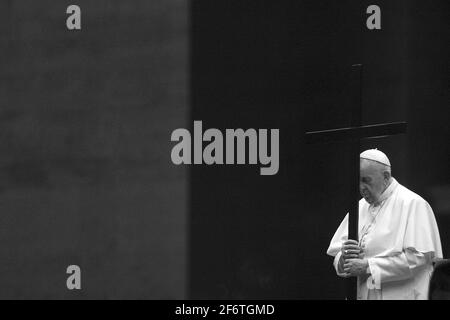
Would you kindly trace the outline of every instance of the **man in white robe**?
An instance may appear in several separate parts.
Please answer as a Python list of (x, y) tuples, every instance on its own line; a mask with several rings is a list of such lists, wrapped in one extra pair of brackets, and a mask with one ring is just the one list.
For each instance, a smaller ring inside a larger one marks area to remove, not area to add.
[(349, 277), (356, 276), (358, 280), (357, 299), (427, 299), (429, 282), (433, 269), (433, 259), (442, 258), (442, 251), (438, 228), (433, 212), (429, 204), (421, 197), (400, 184), (391, 175), (391, 165), (386, 155), (379, 150), (371, 149), (360, 154), (360, 191), (363, 198), (359, 202), (359, 239), (348, 239), (348, 213), (343, 220), (331, 241), (327, 254), (335, 257), (334, 266), (338, 275), (342, 277)]

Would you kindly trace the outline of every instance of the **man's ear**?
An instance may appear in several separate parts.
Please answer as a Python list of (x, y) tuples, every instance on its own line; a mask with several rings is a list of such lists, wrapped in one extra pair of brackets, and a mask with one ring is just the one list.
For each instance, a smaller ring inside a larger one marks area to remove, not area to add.
[(389, 171), (384, 171), (383, 174), (385, 180), (389, 180), (391, 177), (391, 175)]

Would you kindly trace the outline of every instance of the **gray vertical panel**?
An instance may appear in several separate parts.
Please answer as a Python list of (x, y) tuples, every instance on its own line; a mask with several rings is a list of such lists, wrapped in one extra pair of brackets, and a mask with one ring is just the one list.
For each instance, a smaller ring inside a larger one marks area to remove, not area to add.
[[(68, 31), (65, 26), (67, 1), (1, 1), (2, 31), (0, 111), (1, 130), (0, 153), (0, 257), (0, 298), (181, 298), (185, 296), (186, 272), (186, 220), (187, 216), (186, 199), (187, 176), (184, 168), (174, 166), (170, 159), (170, 135), (173, 129), (184, 126), (187, 115), (188, 53), (187, 2), (182, 0), (132, 1), (76, 1), (82, 10), (82, 31)], [(70, 264), (79, 264), (82, 270), (82, 292), (67, 291), (65, 269)]]

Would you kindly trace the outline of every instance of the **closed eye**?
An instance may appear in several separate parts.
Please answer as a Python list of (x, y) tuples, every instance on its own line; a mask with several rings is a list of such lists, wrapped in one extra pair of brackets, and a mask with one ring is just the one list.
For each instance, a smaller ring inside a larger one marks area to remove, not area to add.
[(361, 180), (361, 182), (369, 184), (372, 180), (370, 177), (362, 177)]

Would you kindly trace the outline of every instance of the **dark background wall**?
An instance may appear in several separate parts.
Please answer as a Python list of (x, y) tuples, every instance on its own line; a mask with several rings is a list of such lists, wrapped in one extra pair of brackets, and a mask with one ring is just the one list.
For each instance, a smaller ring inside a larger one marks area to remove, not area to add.
[(305, 131), (345, 126), (349, 124), (348, 102), (352, 92), (348, 82), (349, 68), (354, 63), (364, 63), (363, 104), (363, 124), (408, 120), (409, 134), (390, 138), (363, 141), (362, 149), (377, 147), (390, 155), (394, 176), (402, 183), (426, 197), (435, 209), (442, 235), (444, 251), (448, 252), (449, 245), (445, 209), (449, 198), (448, 187), (435, 199), (425, 192), (434, 185), (449, 185), (449, 140), (448, 39), (450, 35), (448, 24), (449, 4), (444, 1), (375, 1), (382, 9), (382, 31), (366, 30), (366, 9), (372, 1), (286, 1), (282, 3), (270, 1), (192, 1), (192, 109), (191, 120), (203, 120), (204, 128), (280, 128), (280, 170), (276, 176), (259, 176), (258, 166), (196, 166), (191, 168), (191, 275), (190, 295), (195, 298), (248, 298), (343, 299), (343, 284), (335, 275), (326, 252), (330, 239), (347, 210), (343, 195), (349, 177), (347, 148), (342, 144), (305, 146), (303, 135)]
[(407, 23), (409, 30), (407, 64), (407, 117), (411, 124), (408, 136), (408, 154), (410, 161), (407, 162), (408, 174), (408, 182), (431, 203), (435, 212), (440, 231), (444, 254), (447, 259), (450, 251), (450, 110), (450, 46), (447, 40), (450, 36), (449, 20), (450, 12), (450, 3), (443, 1), (432, 1), (428, 3), (413, 1), (408, 7), (408, 16)]
[[(103, 0), (97, 1), (5, 0), (0, 2), (0, 71), (0, 151), (0, 298), (184, 298), (186, 293), (187, 239), (187, 178), (185, 168), (173, 166), (170, 160), (170, 134), (174, 128), (185, 126), (187, 114), (188, 48), (187, 5), (186, 1), (123, 1)], [(82, 30), (69, 32), (66, 27), (66, 8), (71, 4), (80, 5), (82, 12)], [(66, 267), (72, 264), (81, 266), (82, 291), (71, 291), (66, 288)]]

